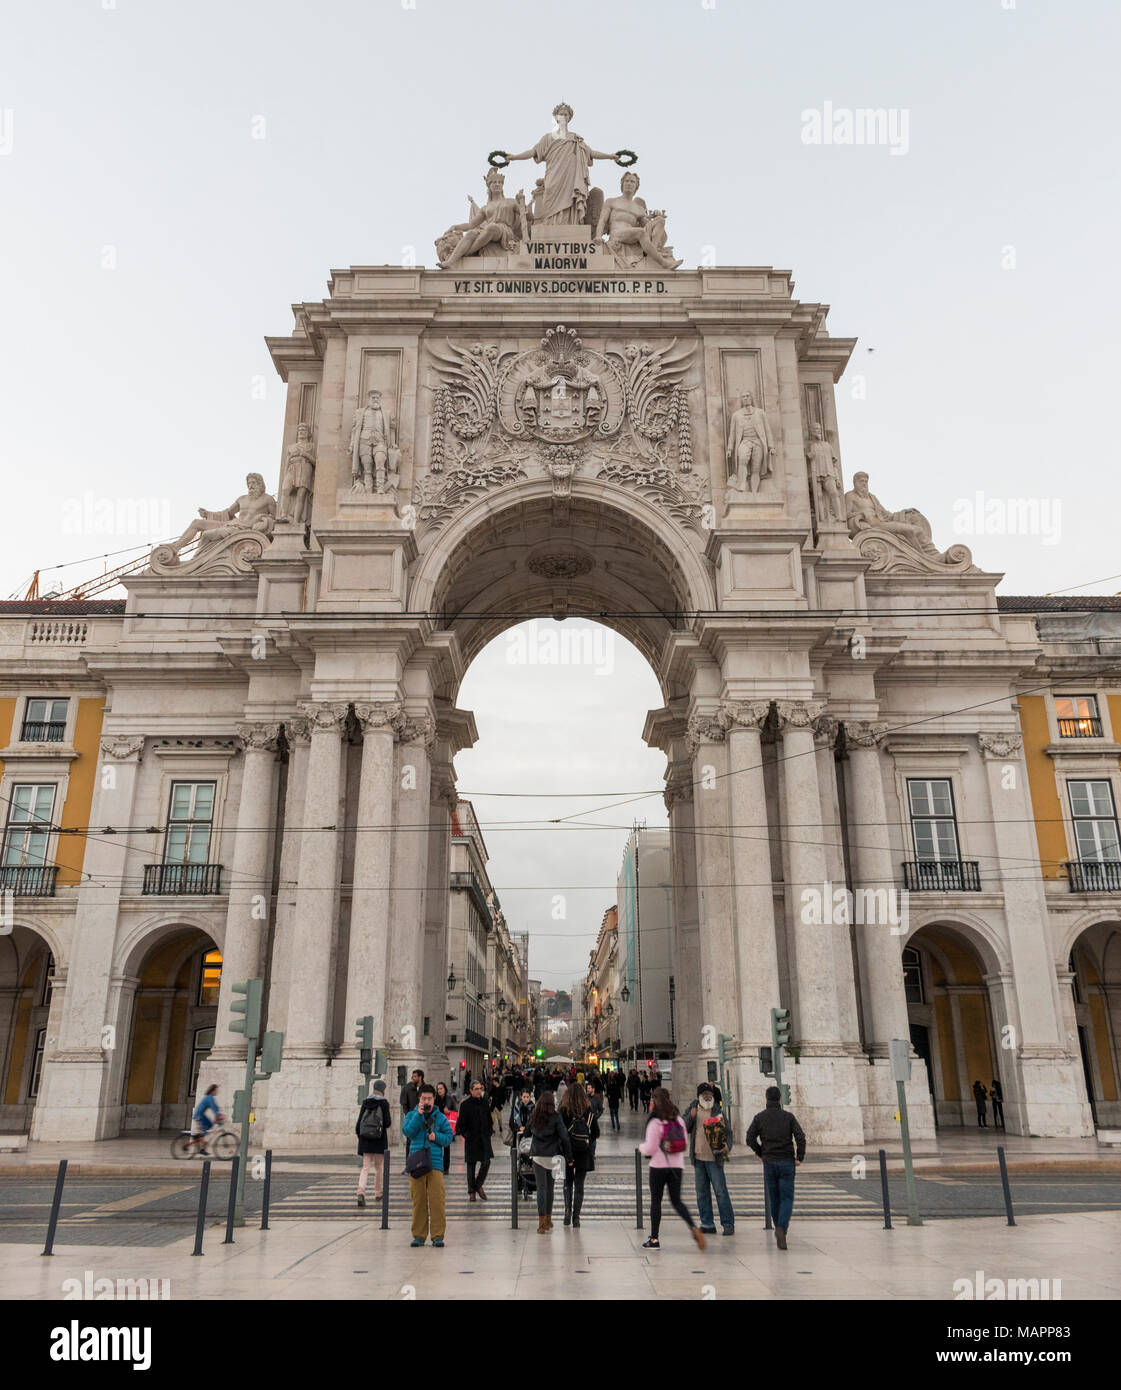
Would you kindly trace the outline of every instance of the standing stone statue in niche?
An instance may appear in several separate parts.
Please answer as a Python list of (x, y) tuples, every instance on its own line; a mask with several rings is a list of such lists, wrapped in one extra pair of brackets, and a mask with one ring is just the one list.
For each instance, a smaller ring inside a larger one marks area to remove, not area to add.
[(764, 412), (755, 407), (752, 392), (743, 392), (740, 398), (741, 406), (731, 417), (727, 447), (730, 477), (728, 485), (729, 489), (745, 493), (758, 491), (764, 479), (772, 477), (775, 448)]
[(315, 466), (315, 451), (310, 439), (310, 426), (302, 422), (298, 425), (296, 441), (290, 446), (287, 455), (278, 509), (280, 519), (306, 525), (310, 518)]
[(637, 175), (628, 170), (621, 178), (621, 196), (610, 199), (604, 203), (595, 234), (597, 241), (607, 235), (607, 244), (620, 268), (634, 267), (644, 255), (666, 270), (676, 269), (683, 262), (673, 258), (672, 247), (666, 247), (665, 211), (649, 211), (644, 200), (636, 196), (640, 181)]
[(478, 252), (487, 246), (497, 244), (498, 249), (504, 252), (515, 251), (519, 241), (528, 239), (528, 219), (524, 196), (521, 192), (514, 198), (504, 197), (504, 175), (493, 167), (485, 177), (488, 199), (482, 209), (472, 201), (472, 216), (467, 222), (455, 224), (435, 242), (439, 266), (446, 269), (464, 257)]
[(266, 492), (264, 479), (258, 472), (246, 475), (247, 493), (235, 500), (227, 509), (216, 511), (199, 508), (199, 519), (193, 520), (179, 537), (168, 546), (157, 548), (165, 558), (182, 550), (197, 537), (200, 553), (225, 538), (248, 532), (255, 532), (269, 538), (272, 534), (276, 515), (276, 500)]
[(830, 521), (843, 521), (847, 518), (838, 475), (838, 459), (831, 443), (825, 439), (822, 426), (815, 421), (810, 427), (811, 437), (807, 450), (810, 477), (814, 488), (814, 498), (819, 523)]
[(556, 130), (545, 135), (529, 150), (506, 156), (510, 162), (532, 159), (539, 163), (544, 162), (546, 171), (542, 193), (534, 200), (534, 220), (549, 224), (578, 225), (586, 222), (589, 191), (589, 168), (594, 160), (617, 160), (617, 154), (592, 150), (582, 137), (568, 130), (568, 124), (574, 113), (567, 103), (560, 103), (551, 112), (557, 123)]
[(355, 413), (350, 441), (352, 465), (352, 490), (383, 494), (396, 489), (398, 482), (399, 455), (391, 421), (381, 405), (381, 393), (374, 388), (367, 392), (367, 405), (359, 408)]

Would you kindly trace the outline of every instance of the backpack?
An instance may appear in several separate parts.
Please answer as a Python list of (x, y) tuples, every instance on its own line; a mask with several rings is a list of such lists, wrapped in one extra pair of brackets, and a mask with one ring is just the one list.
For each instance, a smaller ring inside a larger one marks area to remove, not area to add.
[(584, 1151), (590, 1147), (591, 1138), (588, 1117), (591, 1112), (587, 1110), (582, 1116), (574, 1118), (572, 1122), (567, 1128), (574, 1152), (578, 1150)]
[(703, 1122), (704, 1132), (714, 1156), (726, 1156), (729, 1150), (727, 1129), (722, 1116), (715, 1116)]
[(381, 1103), (377, 1102), (362, 1111), (359, 1124), (359, 1137), (364, 1140), (382, 1140), (385, 1134), (384, 1115)]
[(661, 1150), (668, 1155), (683, 1153), (688, 1148), (688, 1143), (685, 1128), (680, 1119), (674, 1119), (664, 1122), (663, 1133), (660, 1143)]

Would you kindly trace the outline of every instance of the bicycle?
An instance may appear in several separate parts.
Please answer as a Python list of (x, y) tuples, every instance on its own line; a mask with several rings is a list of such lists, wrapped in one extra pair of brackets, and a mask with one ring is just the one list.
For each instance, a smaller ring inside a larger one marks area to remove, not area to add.
[[(216, 1125), (208, 1132), (195, 1134), (189, 1129), (180, 1132), (172, 1142), (170, 1146), (172, 1157), (179, 1160), (189, 1159), (198, 1155), (223, 1160), (231, 1160), (239, 1150), (240, 1144), (239, 1136), (233, 1131)], [(224, 1120), (224, 1116), (220, 1116), (219, 1121)]]

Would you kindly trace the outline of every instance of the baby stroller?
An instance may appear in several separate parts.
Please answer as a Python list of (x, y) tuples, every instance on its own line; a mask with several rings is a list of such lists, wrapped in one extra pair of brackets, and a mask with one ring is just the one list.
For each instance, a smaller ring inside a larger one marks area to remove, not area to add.
[(536, 1192), (536, 1167), (530, 1155), (532, 1140), (528, 1137), (524, 1137), (517, 1140), (518, 1157), (517, 1162), (518, 1189), (521, 1197), (527, 1199)]

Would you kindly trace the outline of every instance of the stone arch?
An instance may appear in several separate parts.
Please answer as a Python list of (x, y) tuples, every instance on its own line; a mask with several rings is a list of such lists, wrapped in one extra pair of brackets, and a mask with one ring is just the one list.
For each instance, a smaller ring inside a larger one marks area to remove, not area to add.
[(1071, 934), (1068, 953), (1064, 962), (1070, 970), (1071, 994), (1069, 1005), (1073, 1012), (1087, 1095), (1095, 1125), (1099, 1127), (1111, 1127), (1121, 1124), (1121, 922), (1087, 914), (1077, 931)]
[(223, 944), (225, 921), (199, 913), (166, 911), (144, 918), (122, 936), (114, 953), (113, 973), (126, 976), (135, 975), (141, 962), (163, 941), (186, 930), (196, 930), (208, 936), (220, 950)]
[(41, 1065), (51, 1030), (52, 1006), (57, 1003), (53, 977), (59, 966), (59, 945), (56, 933), (35, 920), (24, 918), (0, 939), (0, 1130), (28, 1131), (36, 1104)]

